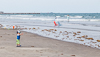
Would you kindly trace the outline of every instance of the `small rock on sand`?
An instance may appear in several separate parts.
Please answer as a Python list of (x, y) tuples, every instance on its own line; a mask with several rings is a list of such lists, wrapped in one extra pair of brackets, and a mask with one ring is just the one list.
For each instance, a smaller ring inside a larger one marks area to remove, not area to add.
[(35, 46), (30, 46), (33, 47)]
[(60, 54), (63, 55), (63, 54), (64, 53)]
[(72, 55), (70, 56), (74, 56), (76, 55)]
[(2, 37), (1, 35), (0, 37)]

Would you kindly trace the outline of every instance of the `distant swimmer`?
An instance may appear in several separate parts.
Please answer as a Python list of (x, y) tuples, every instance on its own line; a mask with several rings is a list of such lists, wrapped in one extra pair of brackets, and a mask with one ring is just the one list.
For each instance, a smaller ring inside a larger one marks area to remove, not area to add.
[(69, 23), (69, 15), (67, 15), (67, 19)]

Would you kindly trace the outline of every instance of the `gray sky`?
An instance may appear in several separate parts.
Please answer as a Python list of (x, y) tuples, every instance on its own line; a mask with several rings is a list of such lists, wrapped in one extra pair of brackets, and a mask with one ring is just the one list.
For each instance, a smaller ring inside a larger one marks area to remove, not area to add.
[(0, 11), (9, 12), (27, 12), (25, 13), (30, 12), (41, 12), (39, 13), (44, 12), (42, 13), (46, 12), (47, 14), (47, 12), (62, 13), (100, 13), (100, 0), (0, 0)]

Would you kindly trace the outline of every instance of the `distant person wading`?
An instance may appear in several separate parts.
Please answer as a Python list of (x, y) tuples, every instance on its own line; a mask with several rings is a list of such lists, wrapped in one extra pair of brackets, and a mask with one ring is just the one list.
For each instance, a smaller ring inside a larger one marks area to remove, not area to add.
[(69, 23), (69, 15), (67, 15), (67, 19)]

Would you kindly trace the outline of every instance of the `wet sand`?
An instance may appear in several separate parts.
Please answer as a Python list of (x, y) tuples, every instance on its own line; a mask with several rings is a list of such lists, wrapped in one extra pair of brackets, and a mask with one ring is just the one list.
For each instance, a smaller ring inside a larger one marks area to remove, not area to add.
[(22, 47), (16, 47), (16, 31), (18, 30), (13, 30), (9, 29), (11, 30), (0, 28), (0, 57), (100, 57), (100, 49), (90, 47), (74, 43), (61, 41), (59, 40), (52, 39), (50, 38), (44, 37), (34, 34), (26, 32), (23, 32), (22, 30), (23, 35), (22, 35), (20, 40)]

